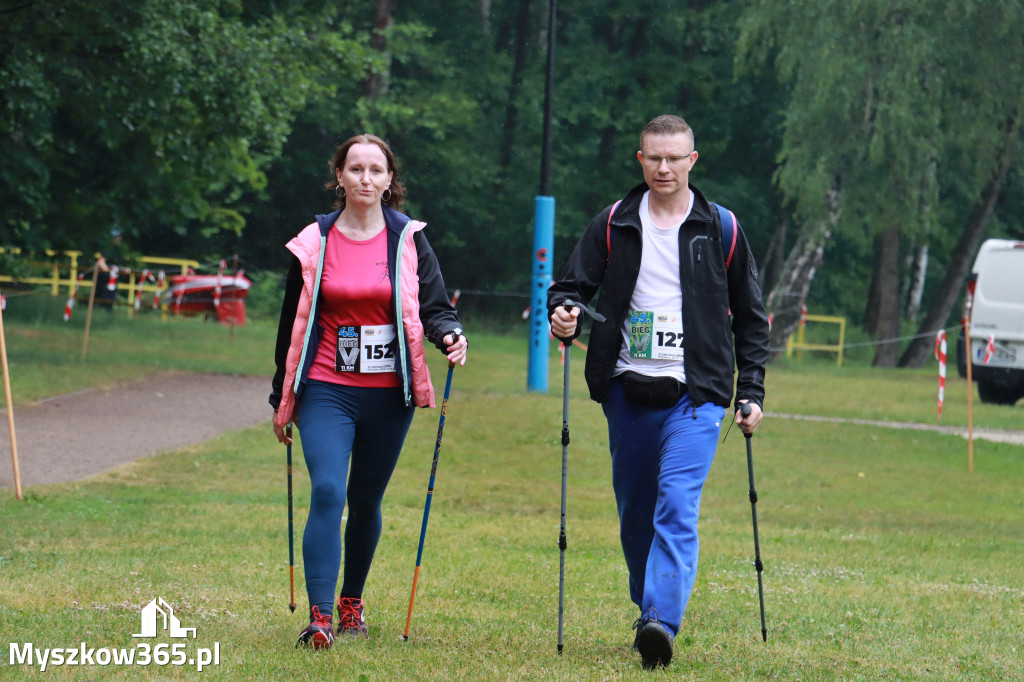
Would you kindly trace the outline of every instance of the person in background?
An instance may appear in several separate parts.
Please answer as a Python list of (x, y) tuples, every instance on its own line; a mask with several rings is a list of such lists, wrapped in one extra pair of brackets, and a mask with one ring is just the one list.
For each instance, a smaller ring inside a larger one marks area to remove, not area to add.
[[(669, 115), (656, 117), (642, 130), (637, 158), (645, 179), (614, 206), (607, 207), (592, 219), (547, 296), (552, 333), (567, 342), (580, 334), (580, 304), (587, 304), (600, 289), (597, 311), (607, 319), (593, 324), (584, 370), (591, 397), (602, 405), (608, 423), (613, 485), (620, 522), (620, 537), (629, 575), (630, 597), (639, 609), (634, 644), (646, 669), (669, 664), (696, 574), (698, 557), (697, 527), (702, 489), (714, 458), (722, 420), (733, 396), (734, 363), (738, 369), (735, 422), (744, 433), (753, 433), (761, 422), (765, 371), (769, 348), (768, 326), (754, 259), (739, 223), (730, 219), (732, 240), (723, 249), (723, 216), (688, 179), (698, 157), (691, 128), (682, 118)], [(741, 403), (752, 404), (752, 412), (744, 418), (738, 410)]]
[[(446, 292), (439, 264), (424, 234), (425, 224), (400, 213), (406, 194), (394, 153), (380, 137), (365, 134), (354, 136), (338, 147), (329, 165), (332, 179), (325, 186), (339, 197), (333, 212), (317, 218), (286, 245), (294, 257), (286, 281), (275, 355), (277, 369), (272, 382), (273, 430), (280, 443), (292, 444), (284, 427), (294, 422), (298, 427), (312, 488), (309, 515), (301, 542), (311, 622), (300, 634), (296, 645), (325, 649), (334, 642), (333, 607), (337, 606), (337, 635), (368, 637), (363, 591), (382, 529), (381, 503), (417, 407), (435, 407), (435, 397), (426, 363), (424, 339), (433, 343), (455, 365), (465, 364), (468, 344)], [(341, 527), (346, 501), (349, 513), (344, 529), (344, 567), (339, 597), (334, 599), (342, 557)]]
[(122, 243), (122, 233), (116, 229), (111, 229), (109, 243), (99, 251), (94, 267), (99, 271), (96, 281), (95, 301), (104, 307), (108, 312), (112, 312), (116, 304), (118, 297), (117, 289), (119, 279), (122, 274), (130, 274), (131, 270), (126, 265), (126, 259), (125, 250)]

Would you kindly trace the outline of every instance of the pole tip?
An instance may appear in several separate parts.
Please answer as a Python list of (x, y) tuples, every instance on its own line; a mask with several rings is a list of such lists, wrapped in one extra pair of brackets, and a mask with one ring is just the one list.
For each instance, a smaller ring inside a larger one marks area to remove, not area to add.
[(404, 642), (408, 641), (408, 635), (403, 635), (405, 634), (399, 636), (400, 640)]
[(558, 654), (561, 655), (563, 650), (563, 646), (562, 644), (558, 644), (557, 647)]
[(766, 630), (762, 630), (762, 634), (763, 642), (766, 642), (767, 640), (767, 634)]
[(289, 606), (291, 613), (294, 613), (296, 609), (296, 605), (293, 603), (289, 605)]

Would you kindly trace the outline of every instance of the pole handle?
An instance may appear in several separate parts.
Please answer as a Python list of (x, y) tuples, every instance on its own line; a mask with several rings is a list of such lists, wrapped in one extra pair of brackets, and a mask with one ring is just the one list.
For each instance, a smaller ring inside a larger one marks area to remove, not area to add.
[[(741, 403), (739, 410), (742, 416), (745, 417), (749, 416), (752, 412), (752, 407), (749, 402), (747, 403)], [(754, 434), (744, 433), (745, 438), (749, 440)]]
[[(451, 332), (452, 338), (452, 345), (458, 342), (461, 334), (462, 330), (457, 328)], [(449, 360), (449, 368), (453, 368), (455, 365), (455, 363)]]

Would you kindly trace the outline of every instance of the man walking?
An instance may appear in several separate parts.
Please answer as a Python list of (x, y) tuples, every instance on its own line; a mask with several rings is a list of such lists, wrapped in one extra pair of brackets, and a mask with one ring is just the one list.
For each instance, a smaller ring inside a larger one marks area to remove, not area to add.
[(709, 203), (688, 178), (698, 158), (690, 125), (677, 116), (665, 115), (653, 119), (641, 132), (639, 159), (645, 181), (592, 219), (547, 296), (553, 335), (568, 340), (580, 335), (578, 303), (586, 304), (601, 290), (597, 309), (607, 320), (593, 325), (584, 373), (592, 399), (601, 403), (608, 422), (613, 484), (620, 522), (620, 538), (627, 565), (631, 600), (639, 607), (634, 644), (646, 669), (669, 664), (696, 573), (698, 557), (697, 523), (702, 490), (714, 457), (723, 417), (733, 398), (734, 362), (737, 369), (736, 404), (751, 403), (753, 410), (745, 417), (735, 411), (734, 420), (744, 433), (754, 433), (761, 421), (769, 337), (756, 264), (742, 229), (731, 212)]

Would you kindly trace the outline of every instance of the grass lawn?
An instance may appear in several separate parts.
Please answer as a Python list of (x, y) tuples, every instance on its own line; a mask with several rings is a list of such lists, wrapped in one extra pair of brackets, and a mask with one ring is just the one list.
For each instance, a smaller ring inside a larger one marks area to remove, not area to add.
[[(735, 428), (719, 451), (702, 499), (701, 568), (670, 668), (647, 674), (630, 648), (635, 610), (629, 599), (611, 488), (604, 419), (583, 383), (583, 352), (574, 352), (569, 475), (564, 654), (556, 655), (561, 457), (561, 369), (553, 353), (548, 394), (527, 393), (524, 339), (471, 334), (471, 362), (455, 372), (409, 640), (402, 641), (439, 411), (419, 410), (384, 503), (384, 532), (365, 594), (371, 638), (315, 653), (291, 648), (306, 619), (300, 545), (308, 501), (308, 483), (299, 448), (295, 448), (296, 614), (289, 613), (285, 450), (264, 427), (232, 433), (192, 448), (137, 461), (81, 482), (27, 488), (24, 503), (0, 490), (0, 630), (10, 642), (44, 648), (119, 648), (185, 642), (188, 654), (217, 645), (221, 661), (201, 674), (216, 679), (556, 679), (849, 679), (1024, 680), (1024, 496), (1024, 447), (976, 441), (973, 474), (967, 474), (965, 440), (928, 432), (769, 418), (753, 440), (769, 641), (761, 642), (744, 442)], [(156, 369), (268, 372), (273, 329), (259, 324), (237, 330), (232, 342), (218, 326), (176, 322), (125, 335), (130, 326), (114, 323), (93, 331), (102, 351), (79, 363), (81, 337), (47, 325), (7, 326), (12, 369), (52, 364), (54, 376), (79, 365), (82, 386), (107, 378), (126, 353), (127, 374), (152, 371), (152, 357), (167, 358)], [(769, 411), (935, 423), (935, 371), (883, 371), (810, 362), (772, 366), (768, 372)], [(191, 666), (66, 666), (10, 665), (10, 651), (0, 658), (0, 679), (193, 679), (201, 676)], [(195, 640), (139, 640), (141, 608), (158, 596), (170, 603), (183, 626), (197, 628)], [(1021, 409), (975, 403), (976, 426), (1020, 428)], [(948, 386), (942, 424), (966, 424), (965, 383), (953, 376)], [(47, 395), (46, 373), (14, 392)], [(435, 387), (443, 389), (444, 359), (431, 353)], [(62, 348), (63, 361), (39, 348)], [(195, 344), (196, 353), (181, 353), (181, 344)]]

